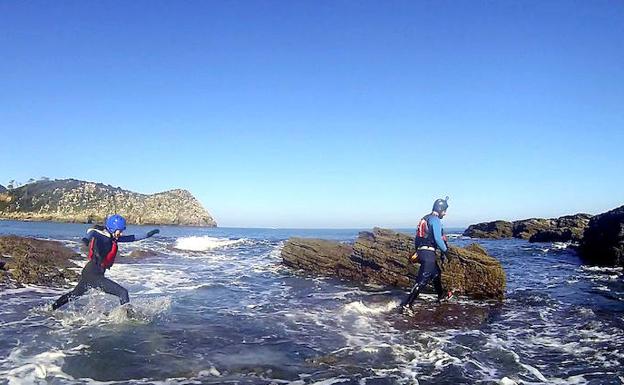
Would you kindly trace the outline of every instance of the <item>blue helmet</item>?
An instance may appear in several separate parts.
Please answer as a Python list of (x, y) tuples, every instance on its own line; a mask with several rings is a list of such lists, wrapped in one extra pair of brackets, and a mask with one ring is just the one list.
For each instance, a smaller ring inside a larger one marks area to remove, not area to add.
[(123, 232), (126, 228), (126, 220), (120, 215), (116, 214), (108, 217), (105, 224), (107, 229), (110, 233), (113, 233), (118, 230)]
[(434, 202), (432, 211), (436, 212), (439, 214), (442, 212), (447, 210), (448, 206), (448, 201), (449, 197), (447, 196), (446, 195), (445, 199), (438, 199)]

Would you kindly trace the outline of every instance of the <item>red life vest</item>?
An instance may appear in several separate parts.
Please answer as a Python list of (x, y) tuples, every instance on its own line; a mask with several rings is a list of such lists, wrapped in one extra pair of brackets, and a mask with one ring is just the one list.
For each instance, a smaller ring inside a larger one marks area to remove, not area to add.
[[(118, 249), (117, 241), (111, 238), (112, 244), (111, 250), (106, 254), (101, 262), (101, 268), (108, 269), (114, 264)], [(94, 253), (95, 238), (92, 238), (90, 242), (89, 247), (88, 259), (92, 261)]]
[[(432, 214), (429, 214), (422, 218), (419, 223), (417, 229), (415, 239), (415, 248), (424, 247), (422, 246), (437, 248), (437, 245), (434, 238), (433, 234), (429, 230), (428, 221)], [(442, 238), (445, 243), (447, 242), (447, 237), (443, 232)]]

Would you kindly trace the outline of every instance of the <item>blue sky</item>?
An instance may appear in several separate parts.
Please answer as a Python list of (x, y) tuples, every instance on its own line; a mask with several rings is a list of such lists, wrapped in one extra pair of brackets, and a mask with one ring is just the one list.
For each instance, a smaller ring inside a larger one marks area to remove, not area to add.
[(32, 177), (75, 178), (106, 183), (147, 194), (182, 187), (194, 193), (222, 226), (328, 227), (413, 226), (437, 197), (451, 196), (447, 226), (463, 226), (477, 221), (602, 212), (624, 203), (624, 105), (624, 3), (615, 1), (374, 1), (168, 1), (64, 1), (5, 1), (0, 3), (0, 128), (2, 135), (0, 184), (12, 179), (24, 182)]

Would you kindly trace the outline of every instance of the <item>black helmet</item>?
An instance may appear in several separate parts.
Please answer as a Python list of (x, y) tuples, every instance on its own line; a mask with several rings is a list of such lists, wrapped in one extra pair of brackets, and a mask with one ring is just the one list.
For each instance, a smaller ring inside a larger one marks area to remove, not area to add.
[(447, 196), (446, 195), (445, 199), (438, 199), (434, 202), (432, 211), (437, 213), (439, 214), (442, 212), (447, 210), (448, 206), (448, 201), (449, 197)]

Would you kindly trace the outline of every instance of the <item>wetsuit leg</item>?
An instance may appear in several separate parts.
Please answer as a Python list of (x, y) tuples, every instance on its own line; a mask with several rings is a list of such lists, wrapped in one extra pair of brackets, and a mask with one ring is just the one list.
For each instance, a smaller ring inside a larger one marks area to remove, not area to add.
[(435, 267), (439, 270), (438, 271), (433, 281), (434, 287), (436, 291), (438, 297), (438, 301), (445, 297), (446, 293), (445, 295), (442, 285), (441, 276), (441, 272), (438, 266)]
[(95, 288), (96, 287), (102, 289), (106, 293), (111, 294), (117, 296), (120, 300), (120, 304), (122, 305), (129, 302), (129, 298), (128, 291), (120, 285), (113, 281), (101, 275), (93, 284)]
[(435, 263), (435, 252), (430, 250), (417, 250), (420, 263), (420, 267), (416, 282), (407, 298), (401, 303), (401, 306), (411, 306), (418, 296), (422, 288), (427, 285), (428, 282), (435, 277), (437, 267)]
[(74, 289), (70, 292), (63, 295), (52, 304), (52, 309), (55, 310), (67, 304), (70, 299), (76, 298), (83, 295), (89, 288), (88, 284), (84, 278), (82, 278)]

